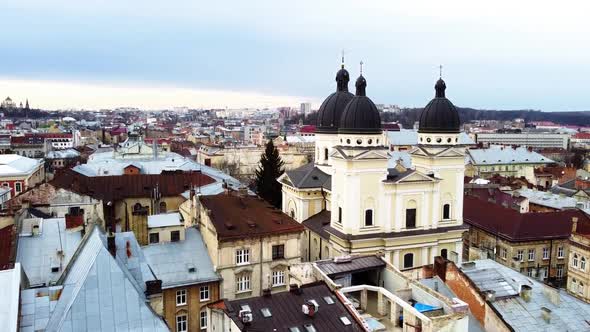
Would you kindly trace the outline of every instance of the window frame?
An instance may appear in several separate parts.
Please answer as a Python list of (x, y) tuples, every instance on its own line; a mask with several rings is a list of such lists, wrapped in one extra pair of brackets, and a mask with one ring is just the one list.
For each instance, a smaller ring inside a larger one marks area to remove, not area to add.
[(183, 314), (176, 315), (176, 331), (179, 332), (188, 332), (188, 315), (183, 313)]
[(452, 219), (451, 212), (451, 204), (449, 203), (447, 203), (443, 205), (443, 211), (442, 218), (444, 220), (450, 220)]
[(187, 299), (188, 293), (186, 289), (181, 289), (176, 291), (176, 306), (182, 306), (187, 305)]
[(236, 293), (248, 292), (251, 291), (251, 275), (246, 273), (239, 275), (236, 278)]
[[(285, 286), (286, 284), (285, 271), (283, 270), (276, 270), (271, 272), (271, 285), (272, 287), (276, 287)], [(278, 282), (281, 281), (282, 279), (282, 282)]]
[[(209, 285), (203, 285), (205, 286), (200, 286), (199, 292), (199, 296), (200, 302), (204, 302), (210, 300), (210, 292)], [(205, 294), (205, 298), (204, 296)]]
[(272, 260), (284, 259), (285, 257), (285, 248), (284, 244), (278, 244), (276, 245), (272, 245), (271, 250), (272, 256)]
[(564, 248), (563, 246), (559, 246), (557, 249), (557, 257), (558, 259), (562, 259), (565, 258), (564, 253)]
[(207, 311), (205, 310), (201, 311), (200, 310), (199, 319), (199, 325), (201, 330), (206, 330), (208, 327), (208, 318)]
[[(406, 269), (414, 267), (414, 254), (412, 253), (405, 253), (403, 257), (403, 269)], [(409, 266), (407, 266), (407, 258), (405, 257), (411, 257), (411, 265)]]
[(240, 249), (236, 249), (235, 260), (237, 266), (246, 265), (250, 264), (250, 249), (248, 248), (244, 248)]
[(524, 262), (524, 250), (522, 249), (518, 249), (517, 252), (517, 258), (519, 262)]
[(17, 193), (21, 193), (22, 191), (22, 183), (20, 182), (15, 182), (15, 192)]
[(542, 259), (544, 260), (548, 260), (550, 257), (550, 253), (549, 248), (545, 247), (544, 246), (542, 253)]
[[(405, 223), (405, 228), (408, 229), (415, 229), (417, 226), (417, 208), (406, 208)], [(411, 224), (409, 221), (410, 221), (409, 216), (413, 215), (411, 216), (413, 216)], [(412, 211), (412, 213), (409, 212)]]
[[(149, 236), (149, 244), (155, 244), (159, 243), (159, 233), (157, 232), (155, 233), (150, 233)], [(157, 239), (157, 241), (152, 241), (152, 237), (156, 237)]]
[[(364, 227), (373, 227), (374, 225), (374, 213), (373, 209), (367, 209), (365, 210), (364, 223)], [(370, 223), (367, 222), (370, 221)]]
[(528, 261), (534, 261), (535, 259), (536, 253), (535, 249), (528, 249)]
[(179, 242), (180, 240), (180, 231), (178, 230), (174, 230), (170, 231), (170, 241), (173, 242)]

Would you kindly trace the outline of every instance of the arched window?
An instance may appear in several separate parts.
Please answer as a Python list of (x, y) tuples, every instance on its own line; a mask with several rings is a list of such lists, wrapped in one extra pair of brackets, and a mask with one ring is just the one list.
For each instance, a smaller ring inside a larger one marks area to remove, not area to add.
[(373, 210), (371, 209), (367, 209), (365, 212), (365, 226), (373, 226)]
[(167, 205), (165, 201), (161, 201), (159, 204), (159, 209), (160, 213), (166, 213), (167, 211)]
[(340, 207), (338, 207), (338, 220), (337, 218), (338, 223), (341, 223), (342, 221), (342, 208)]
[(580, 269), (585, 270), (586, 265), (586, 261), (585, 257), (582, 257), (580, 261)]
[(325, 253), (325, 257), (327, 260), (330, 256), (329, 255), (329, 247), (327, 246), (326, 245), (324, 249)]
[(142, 209), (142, 205), (140, 203), (136, 203), (133, 208), (134, 211), (140, 211)]
[(450, 204), (444, 204), (443, 207), (443, 219), (448, 220), (446, 219), (451, 219), (451, 217)]
[(442, 249), (441, 252), (441, 257), (444, 257), (442, 258), (447, 259), (448, 255), (448, 250), (446, 249)]
[(408, 253), (404, 255), (404, 261), (403, 268), (409, 268), (413, 267), (413, 261), (414, 257), (413, 253)]
[(578, 258), (577, 254), (574, 254), (573, 259), (572, 265), (577, 268), (578, 266)]
[(328, 158), (328, 148), (325, 148), (324, 151), (324, 160), (326, 160), (327, 162)]
[(291, 218), (295, 219), (293, 218), (295, 218), (295, 211), (292, 209), (291, 208), (290, 214)]
[(578, 284), (577, 286), (577, 281), (574, 277), (572, 280), (571, 288), (572, 292), (576, 293), (577, 292)]
[(578, 293), (581, 295), (585, 294), (584, 293), (584, 284), (580, 281), (578, 285)]

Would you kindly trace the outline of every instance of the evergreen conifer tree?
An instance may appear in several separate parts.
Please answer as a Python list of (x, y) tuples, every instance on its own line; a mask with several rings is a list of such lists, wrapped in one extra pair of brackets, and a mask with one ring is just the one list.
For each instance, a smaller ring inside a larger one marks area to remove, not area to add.
[(260, 165), (256, 172), (256, 186), (258, 195), (275, 207), (280, 208), (282, 199), (281, 185), (276, 179), (284, 173), (284, 163), (281, 158), (278, 151), (274, 145), (272, 140), (269, 140), (266, 146), (264, 154), (261, 155)]

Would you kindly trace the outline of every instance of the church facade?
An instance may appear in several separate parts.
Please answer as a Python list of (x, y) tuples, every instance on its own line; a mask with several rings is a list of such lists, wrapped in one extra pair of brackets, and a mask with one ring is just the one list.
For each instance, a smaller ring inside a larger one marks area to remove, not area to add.
[(307, 227), (302, 242), (302, 260), (315, 260), (350, 254), (382, 253), (388, 261), (400, 269), (404, 269), (433, 263), (434, 257), (441, 255), (460, 264), (462, 253), (462, 235), (467, 227), (463, 225), (463, 181), (465, 169), (465, 149), (459, 145), (460, 124), (457, 109), (445, 96), (446, 83), (440, 78), (435, 86), (436, 94), (421, 114), (418, 145), (410, 151), (412, 168), (405, 168), (400, 159), (393, 167), (388, 167), (389, 158), (387, 136), (382, 132), (379, 112), (366, 93), (367, 80), (361, 74), (355, 83), (356, 91), (354, 95), (348, 92), (349, 75), (343, 65), (336, 75), (337, 91), (326, 98), (318, 112), (315, 154), (315, 162), (285, 173), (278, 180), (282, 183), (283, 211)]

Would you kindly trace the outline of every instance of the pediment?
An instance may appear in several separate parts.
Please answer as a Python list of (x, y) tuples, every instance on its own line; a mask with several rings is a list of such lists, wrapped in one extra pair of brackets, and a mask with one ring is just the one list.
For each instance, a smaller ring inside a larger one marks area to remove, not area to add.
[(438, 157), (464, 157), (464, 154), (457, 150), (453, 148), (449, 148), (449, 149), (444, 150), (437, 154), (435, 155)]
[(398, 183), (402, 183), (427, 182), (435, 182), (438, 180), (423, 173), (416, 171), (411, 174), (399, 180)]

